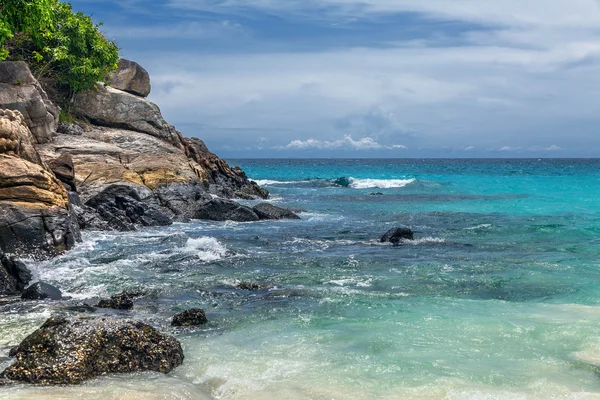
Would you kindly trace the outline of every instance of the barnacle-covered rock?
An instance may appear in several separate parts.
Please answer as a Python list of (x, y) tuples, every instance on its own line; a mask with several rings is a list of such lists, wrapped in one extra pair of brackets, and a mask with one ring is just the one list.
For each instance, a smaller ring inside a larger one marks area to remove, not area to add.
[(45, 385), (77, 384), (94, 377), (115, 373), (129, 373), (141, 371), (151, 371), (168, 373), (181, 364), (184, 358), (181, 344), (174, 338), (166, 335), (147, 324), (138, 321), (109, 318), (70, 318), (54, 317), (47, 320), (41, 327), (26, 338), (10, 355), (17, 360), (0, 375), (5, 378), (22, 382)]

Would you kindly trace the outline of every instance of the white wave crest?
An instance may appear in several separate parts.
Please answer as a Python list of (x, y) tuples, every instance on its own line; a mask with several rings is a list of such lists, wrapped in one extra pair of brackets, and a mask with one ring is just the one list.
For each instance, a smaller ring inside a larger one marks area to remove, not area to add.
[(416, 179), (365, 179), (349, 178), (350, 183), (349, 187), (356, 189), (365, 189), (378, 188), (382, 189), (391, 188), (401, 188), (406, 186), (416, 181)]
[(284, 185), (298, 183), (298, 181), (282, 181), (270, 180), (266, 179), (268, 180), (255, 180), (256, 183), (260, 186), (279, 185)]
[(223, 259), (228, 253), (228, 249), (215, 238), (211, 237), (201, 237), (196, 239), (191, 238), (186, 242), (185, 251), (196, 255), (200, 260), (208, 262)]
[(472, 226), (474, 227), (463, 228), (466, 230), (474, 230), (487, 229), (492, 227), (492, 225), (490, 224), (480, 224), (482, 225)]
[(425, 237), (423, 238), (412, 240), (408, 240), (401, 242), (404, 244), (416, 245), (429, 244), (437, 244), (446, 243), (446, 239), (441, 238), (429, 237)]

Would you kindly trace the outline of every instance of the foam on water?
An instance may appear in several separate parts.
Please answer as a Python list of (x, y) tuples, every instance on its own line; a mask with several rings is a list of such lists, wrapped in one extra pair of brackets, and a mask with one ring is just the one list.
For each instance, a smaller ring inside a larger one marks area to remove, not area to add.
[(349, 180), (350, 182), (349, 187), (356, 189), (380, 189), (401, 188), (414, 183), (417, 179), (360, 179), (351, 177)]
[(194, 254), (201, 260), (205, 262), (210, 262), (220, 260), (227, 256), (229, 250), (214, 237), (201, 237), (193, 239), (193, 238), (188, 239), (185, 247), (185, 251)]

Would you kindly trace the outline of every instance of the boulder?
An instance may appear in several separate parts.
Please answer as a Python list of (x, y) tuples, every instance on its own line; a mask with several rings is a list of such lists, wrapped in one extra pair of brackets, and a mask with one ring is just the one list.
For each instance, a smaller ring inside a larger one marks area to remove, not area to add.
[(72, 123), (64, 122), (64, 121), (59, 123), (57, 130), (58, 133), (62, 134), (75, 136), (79, 136), (83, 135), (84, 131), (79, 125)]
[(0, 63), (0, 109), (18, 110), (24, 117), (26, 123), (38, 143), (44, 143), (50, 141), (55, 134), (59, 118), (59, 109), (53, 105), (39, 83), (32, 75), (26, 63), (21, 61), (16, 62), (6, 61)]
[(203, 206), (196, 216), (197, 219), (219, 221), (251, 222), (260, 220), (256, 213), (249, 207), (241, 205), (234, 201), (223, 199), (219, 199), (217, 198), (210, 201)]
[(0, 296), (13, 296), (18, 294), (23, 291), (28, 284), (32, 280), (32, 275), (30, 271), (24, 263), (11, 256), (6, 255), (0, 252)]
[(94, 377), (116, 373), (129, 373), (141, 371), (151, 371), (168, 373), (183, 362), (184, 357), (181, 345), (175, 338), (166, 335), (144, 323), (130, 320), (121, 320), (109, 318), (70, 318), (54, 317), (47, 320), (40, 328), (24, 339), (18, 347), (9, 354), (17, 360), (1, 374), (3, 378), (29, 383), (44, 385), (56, 385), (77, 384)]
[(108, 84), (112, 87), (138, 96), (145, 97), (149, 95), (151, 90), (150, 77), (147, 71), (142, 67), (138, 63), (124, 59), (120, 59), (117, 70), (111, 73), (108, 78)]
[(72, 247), (80, 237), (79, 228), (69, 206), (68, 194), (63, 185), (49, 169), (32, 146), (33, 138), (21, 114), (8, 110), (0, 110), (0, 247), (4, 252), (41, 257), (56, 255)]
[(41, 282), (37, 282), (30, 286), (22, 293), (21, 298), (25, 300), (62, 300), (62, 294), (60, 290), (54, 286)]
[(172, 318), (172, 324), (170, 325), (179, 327), (184, 326), (195, 326), (205, 324), (208, 322), (204, 310), (200, 309), (191, 309), (177, 314)]
[(115, 295), (108, 299), (101, 300), (95, 307), (121, 310), (132, 310), (134, 306), (133, 297), (135, 297), (128, 293), (120, 293), (122, 294)]
[(180, 148), (183, 148), (181, 134), (164, 120), (157, 105), (147, 100), (123, 91), (106, 86), (98, 85), (97, 89), (77, 94), (73, 104), (73, 113), (80, 117), (84, 118), (97, 125), (132, 130), (153, 136)]
[(74, 166), (71, 154), (66, 153), (55, 159), (48, 162), (48, 166), (58, 179), (64, 183), (70, 191), (76, 191)]
[(380, 238), (380, 242), (383, 243), (390, 242), (388, 243), (399, 244), (403, 240), (414, 240), (414, 233), (410, 228), (402, 227), (400, 228), (394, 228), (390, 230), (386, 233)]
[(301, 218), (293, 212), (289, 210), (279, 207), (273, 205), (268, 203), (262, 203), (253, 207), (253, 211), (257, 214), (260, 219), (265, 220), (271, 220), (292, 219), (299, 220)]

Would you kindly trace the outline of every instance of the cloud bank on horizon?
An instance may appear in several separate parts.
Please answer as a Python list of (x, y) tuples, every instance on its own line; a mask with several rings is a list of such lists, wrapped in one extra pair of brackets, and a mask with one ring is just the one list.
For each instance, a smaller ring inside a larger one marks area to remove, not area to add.
[(118, 42), (125, 57), (138, 61), (152, 74), (153, 92), (150, 98), (160, 106), (166, 118), (187, 135), (203, 138), (213, 150), (227, 157), (439, 157), (521, 156), (541, 157), (598, 156), (600, 147), (600, 4), (595, 0), (246, 0), (74, 0), (72, 5), (105, 23), (104, 31)]

